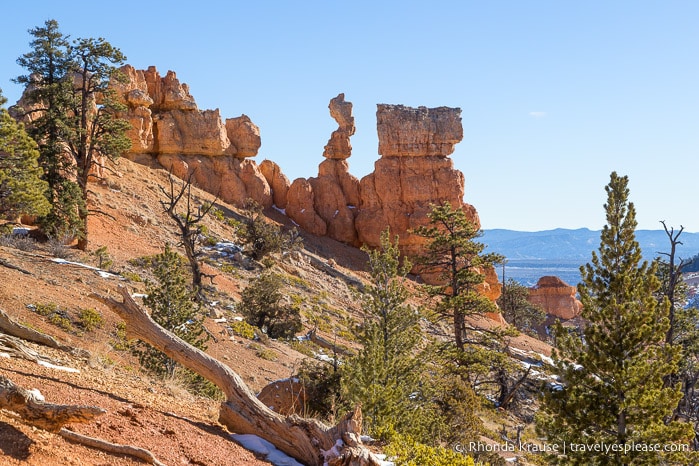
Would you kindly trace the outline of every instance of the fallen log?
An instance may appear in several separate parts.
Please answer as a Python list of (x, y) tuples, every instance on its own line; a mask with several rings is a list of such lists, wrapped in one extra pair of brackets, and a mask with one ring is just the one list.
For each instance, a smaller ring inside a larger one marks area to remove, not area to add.
[(62, 350), (78, 356), (90, 356), (87, 351), (66, 345), (60, 343), (52, 337), (20, 324), (11, 319), (7, 313), (0, 309), (0, 333), (4, 333), (18, 338), (52, 348)]
[(32, 425), (51, 432), (58, 432), (65, 424), (86, 423), (107, 412), (99, 407), (89, 406), (62, 405), (47, 403), (37, 397), (36, 392), (30, 391), (16, 385), (8, 378), (0, 375), (0, 409), (5, 409), (17, 413), (23, 420)]
[(59, 432), (60, 435), (70, 441), (101, 450), (110, 453), (131, 456), (142, 460), (147, 463), (157, 466), (165, 466), (148, 450), (142, 448), (129, 445), (117, 444), (100, 439), (88, 436), (74, 432), (63, 427)]
[[(133, 300), (125, 287), (120, 286), (119, 291), (123, 300), (95, 296), (111, 307), (127, 323), (127, 335), (144, 341), (161, 351), (176, 362), (200, 375), (215, 384), (224, 392), (226, 399), (220, 406), (219, 421), (233, 432), (241, 434), (254, 434), (268, 441), (283, 452), (310, 466), (320, 466), (327, 462), (329, 466), (336, 464), (359, 466), (379, 466), (379, 460), (362, 446), (360, 438), (362, 419), (360, 407), (342, 418), (336, 426), (330, 427), (317, 420), (303, 418), (295, 415), (283, 416), (271, 410), (258, 400), (236, 372), (207, 354), (180, 339), (160, 326)], [(330, 452), (339, 443), (344, 446), (333, 459)]]

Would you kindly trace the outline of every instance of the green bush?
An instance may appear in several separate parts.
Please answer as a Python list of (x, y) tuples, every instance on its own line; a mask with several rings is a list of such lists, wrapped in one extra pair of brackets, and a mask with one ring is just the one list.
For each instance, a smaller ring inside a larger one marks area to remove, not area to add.
[(247, 339), (251, 340), (255, 338), (255, 327), (244, 321), (235, 321), (229, 325), (234, 334)]
[(99, 312), (94, 309), (82, 309), (79, 314), (79, 321), (81, 326), (85, 331), (89, 332), (97, 328), (101, 328), (104, 322), (104, 318)]
[(475, 466), (474, 460), (470, 456), (466, 456), (462, 453), (439, 446), (431, 446), (420, 443), (416, 441), (409, 436), (400, 434), (393, 432), (384, 432), (383, 436), (388, 438), (389, 444), (384, 448), (384, 452), (390, 457), (395, 458), (396, 466)]
[(241, 296), (242, 300), (238, 308), (248, 323), (260, 329), (271, 338), (288, 338), (294, 336), (302, 327), (299, 307), (282, 304), (282, 280), (279, 274), (266, 270), (246, 287)]

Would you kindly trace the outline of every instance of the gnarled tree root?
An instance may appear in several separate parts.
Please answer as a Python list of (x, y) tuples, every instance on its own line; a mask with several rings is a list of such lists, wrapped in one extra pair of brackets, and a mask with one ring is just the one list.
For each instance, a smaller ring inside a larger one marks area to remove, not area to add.
[(96, 417), (104, 414), (105, 410), (98, 407), (90, 406), (61, 405), (46, 403), (38, 398), (36, 393), (16, 385), (6, 377), (0, 376), (0, 409), (5, 409), (16, 413), (29, 424), (51, 432), (57, 432), (66, 424), (91, 422)]

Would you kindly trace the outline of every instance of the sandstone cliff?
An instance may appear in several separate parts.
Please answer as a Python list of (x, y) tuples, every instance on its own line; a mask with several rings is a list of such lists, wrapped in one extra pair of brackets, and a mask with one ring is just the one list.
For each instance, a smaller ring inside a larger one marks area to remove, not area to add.
[(223, 200), (241, 206), (247, 198), (252, 198), (267, 208), (272, 205), (272, 193), (268, 182), (254, 162), (245, 158), (255, 156), (261, 145), (259, 128), (245, 115), (223, 121), (218, 110), (199, 110), (186, 84), (180, 83), (175, 73), (170, 70), (163, 78), (154, 66), (144, 70), (137, 70), (128, 64), (120, 69), (127, 79), (123, 82), (113, 81), (112, 86), (129, 109), (123, 116), (131, 122), (132, 128), (129, 134), (133, 144), (127, 158), (149, 164), (154, 162), (171, 171), (178, 177), (185, 178), (193, 172), (193, 178), (199, 187), (220, 196)]
[(566, 320), (579, 316), (582, 310), (582, 303), (576, 299), (577, 290), (575, 286), (570, 286), (559, 278), (554, 276), (544, 276), (539, 279), (536, 286), (530, 289), (529, 294), (529, 300), (532, 304), (539, 305), (548, 314)]

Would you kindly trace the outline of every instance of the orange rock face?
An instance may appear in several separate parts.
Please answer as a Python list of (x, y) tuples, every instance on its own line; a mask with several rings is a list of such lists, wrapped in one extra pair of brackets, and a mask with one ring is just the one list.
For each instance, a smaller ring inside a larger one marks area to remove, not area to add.
[(290, 181), (282, 172), (280, 167), (276, 163), (269, 160), (263, 160), (259, 167), (261, 172), (265, 178), (272, 191), (274, 205), (281, 209), (285, 209), (287, 205), (288, 192), (290, 187)]
[(463, 139), (463, 131), (460, 114), (460, 109), (447, 107), (429, 108), (423, 107), (413, 108), (400, 105), (393, 105), (379, 104), (377, 112), (377, 128), (379, 140), (379, 152), (383, 157), (447, 156), (453, 153), (455, 145)]
[(333, 132), (323, 154), (326, 159), (319, 166), (318, 177), (294, 180), (289, 190), (286, 214), (302, 228), (315, 234), (321, 234), (348, 244), (358, 245), (355, 221), (356, 209), (359, 203), (359, 180), (349, 173), (349, 166), (345, 159), (351, 155), (350, 137), (355, 131), (352, 104), (344, 100), (344, 94), (340, 94), (329, 102), (330, 115), (338, 122), (339, 128)]
[(331, 137), (324, 149), (324, 157), (331, 159), (345, 159), (350, 157), (352, 148), (350, 142), (350, 138), (355, 132), (354, 118), (352, 115), (352, 104), (344, 100), (346, 96), (342, 93), (330, 100), (329, 107), (331, 116), (337, 121), (339, 128), (331, 134)]
[(540, 278), (536, 286), (530, 289), (529, 296), (529, 301), (533, 304), (539, 305), (548, 314), (567, 320), (579, 316), (582, 310), (582, 303), (576, 299), (577, 290), (575, 286), (570, 286), (559, 278), (554, 276), (545, 276)]
[(199, 110), (186, 84), (180, 82), (174, 72), (170, 71), (163, 78), (154, 66), (142, 71), (127, 65), (121, 68), (122, 73), (127, 79), (123, 82), (113, 81), (111, 85), (129, 109), (123, 116), (131, 122), (132, 128), (128, 134), (132, 142), (132, 147), (127, 157), (150, 164), (153, 158), (162, 166), (181, 178), (187, 178), (192, 172), (198, 186), (236, 205), (243, 205), (246, 199), (251, 198), (267, 208), (272, 205), (272, 192), (269, 184), (255, 163), (244, 158), (255, 156), (261, 144), (259, 128), (245, 115), (227, 120), (223, 123), (219, 110)]

